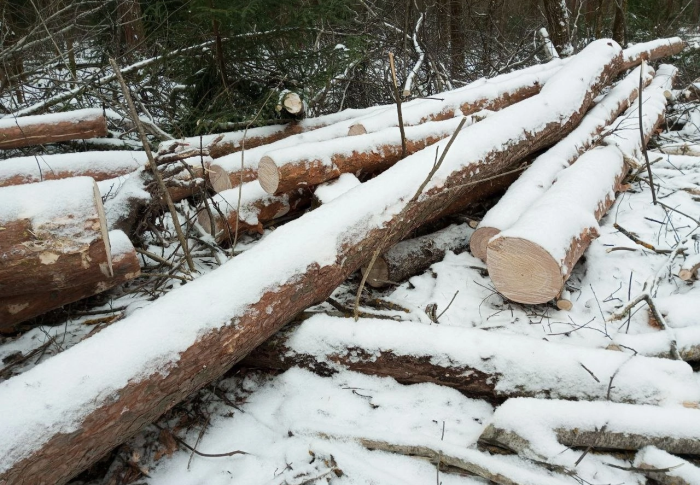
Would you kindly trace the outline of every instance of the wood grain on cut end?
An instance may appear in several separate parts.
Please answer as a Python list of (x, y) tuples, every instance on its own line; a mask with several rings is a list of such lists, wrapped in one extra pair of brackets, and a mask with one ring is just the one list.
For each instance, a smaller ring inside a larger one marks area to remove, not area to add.
[(362, 124), (359, 123), (351, 125), (348, 131), (348, 136), (353, 136), (360, 135), (368, 133), (367, 132), (365, 128)]
[(538, 304), (550, 301), (560, 293), (564, 281), (558, 264), (548, 252), (538, 245), (530, 241), (519, 238), (499, 237), (488, 244), (487, 255), (487, 267), (496, 290), (512, 301), (528, 304)]
[(284, 99), (282, 104), (285, 110), (291, 114), (300, 114), (303, 110), (303, 103), (299, 95), (292, 92), (285, 95)]
[[(385, 287), (389, 285), (389, 271), (386, 262), (380, 257), (376, 259), (376, 260), (367, 278), (366, 283), (372, 287), (379, 288)], [(361, 270), (363, 277), (366, 272), (367, 268), (363, 266)]]
[(498, 229), (491, 227), (478, 227), (472, 235), (470, 241), (470, 248), (472, 255), (485, 262), (487, 259), (487, 248), (489, 240), (500, 232)]
[(262, 187), (267, 193), (274, 194), (278, 189), (280, 180), (279, 171), (277, 166), (273, 159), (268, 156), (265, 156), (260, 159), (258, 166), (258, 179)]
[(212, 187), (214, 191), (218, 193), (228, 189), (232, 188), (232, 184), (228, 173), (220, 164), (212, 163), (209, 168), (209, 180)]

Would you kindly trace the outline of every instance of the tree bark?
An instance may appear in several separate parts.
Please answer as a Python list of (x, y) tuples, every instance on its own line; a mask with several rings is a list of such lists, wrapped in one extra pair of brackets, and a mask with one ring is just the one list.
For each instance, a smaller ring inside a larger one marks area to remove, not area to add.
[(3, 188), (0, 192), (0, 225), (2, 229), (0, 243), (0, 296), (7, 296), (57, 290), (100, 281), (113, 275), (109, 240), (100, 193), (94, 181), (86, 177)]
[(462, 0), (449, 0), (449, 21), (450, 43), (450, 75), (452, 79), (458, 79), (464, 74), (465, 50), (465, 37), (461, 29), (464, 19), (462, 4)]
[(628, 0), (616, 0), (612, 3), (614, 4), (614, 17), (612, 31), (612, 38), (622, 46), (627, 46), (627, 25), (626, 20), (628, 4)]
[(634, 45), (624, 50), (624, 58), (621, 70), (625, 70), (640, 64), (642, 60), (651, 61), (678, 54), (685, 48), (685, 43), (680, 37), (671, 37)]
[(118, 8), (118, 20), (124, 35), (124, 40), (129, 50), (137, 49), (141, 47), (145, 46), (145, 32), (139, 0), (118, 0), (117, 4)]
[(569, 15), (565, 0), (543, 0), (544, 10), (548, 25), (548, 30), (557, 52), (563, 57), (569, 56), (574, 53), (571, 43), (569, 20)]
[(140, 265), (135, 251), (127, 236), (121, 231), (110, 231), (109, 235), (112, 246), (112, 253), (113, 277), (105, 277), (100, 281), (58, 290), (11, 296), (0, 298), (0, 333), (12, 333), (16, 331), (18, 324), (68, 304), (103, 292), (136, 277), (140, 274)]
[[(75, 393), (75, 398), (54, 403), (37, 381), (33, 387), (23, 384), (29, 373), (7, 380), (0, 395), (0, 409), (14, 409), (29, 398), (33, 406), (53, 403), (52, 413), (57, 419), (50, 428), (26, 414), (9, 422), (0, 421), (0, 431), (12, 427), (0, 443), (0, 481), (62, 484), (196, 390), (222, 375), (294, 316), (314, 303), (326, 300), (334, 289), (371, 257), (372, 253), (401, 239), (415, 227), (471, 190), (467, 183), (500, 173), (502, 168), (552, 143), (577, 125), (591, 103), (621, 65), (621, 49), (610, 41), (605, 40), (588, 44), (582, 58), (574, 57), (539, 96), (515, 105), (459, 134), (436, 176), (440, 179), (425, 185), (424, 169), (433, 165), (434, 155), (432, 149), (407, 157), (386, 172), (356, 188), (338, 203), (325, 205), (268, 235), (262, 242), (211, 273), (158, 300), (128, 318), (61, 354), (61, 369), (51, 368), (52, 359), (43, 365), (41, 376), (67, 393)], [(142, 347), (145, 327), (148, 333), (175, 332), (178, 337), (154, 348), (148, 341), (148, 371), (138, 364), (144, 353), (106, 346), (102, 360), (90, 368), (90, 393), (80, 379), (65, 373), (65, 366), (78, 366), (105, 339), (127, 339)], [(472, 147), (483, 140), (483, 133), (492, 133), (485, 155)], [(217, 305), (193, 306), (191, 301), (202, 296)], [(116, 386), (111, 378), (115, 365), (124, 371)], [(419, 188), (426, 188), (411, 206), (404, 207)], [(574, 79), (587, 89), (568, 90)], [(373, 217), (391, 207), (383, 221)], [(317, 227), (324, 227), (323, 237), (318, 237)], [(556, 101), (556, 110), (547, 107)]]
[(107, 132), (106, 120), (101, 110), (93, 109), (86, 109), (73, 112), (31, 116), (0, 120), (0, 149), (18, 148), (27, 146), (106, 136)]

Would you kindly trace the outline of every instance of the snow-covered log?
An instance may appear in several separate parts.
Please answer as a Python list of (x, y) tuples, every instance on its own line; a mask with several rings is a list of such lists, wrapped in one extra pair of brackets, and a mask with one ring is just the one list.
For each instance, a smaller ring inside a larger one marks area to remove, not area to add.
[(679, 37), (671, 37), (633, 45), (624, 50), (624, 58), (622, 68), (624, 70), (639, 64), (642, 60), (651, 61), (679, 54), (685, 47), (685, 42)]
[(107, 135), (107, 124), (102, 110), (96, 109), (85, 109), (68, 112), (3, 119), (0, 123), (0, 149), (6, 149), (73, 140), (100, 137)]
[(688, 362), (700, 362), (700, 326), (690, 326), (681, 328), (674, 328), (672, 332), (664, 331), (640, 334), (617, 334), (614, 338), (614, 343), (609, 346), (618, 350), (625, 348), (632, 349), (642, 355), (665, 358), (672, 358), (671, 353), (671, 348), (674, 342), (681, 359)]
[[(424, 150), (406, 158), (372, 180), (366, 182), (333, 201), (268, 234), (258, 244), (213, 271), (194, 280), (47, 361), (0, 384), (0, 415), (13, 415), (12, 420), (0, 420), (0, 481), (62, 484), (176, 404), (221, 375), (300, 312), (317, 302), (325, 301), (334, 289), (371, 257), (372, 253), (397, 242), (422, 222), (471, 190), (468, 183), (488, 177), (565, 135), (578, 124), (595, 97), (617, 71), (622, 59), (620, 46), (609, 40), (599, 40), (590, 44), (550, 80), (539, 95), (509, 107), (460, 132), (430, 181), (425, 181), (435, 159), (435, 149)], [(449, 142), (444, 140), (435, 144), (441, 152)], [(420, 187), (424, 192), (409, 205)]]
[(666, 104), (664, 92), (672, 82), (677, 70), (671, 66), (662, 65), (650, 86), (642, 93), (644, 143), (641, 139), (638, 115), (640, 98), (614, 123), (612, 134), (604, 138), (603, 145), (584, 153), (575, 164), (559, 172), (556, 182), (511, 226), (490, 240), (487, 247), (487, 263), (490, 276), (496, 289), (507, 298), (520, 303), (535, 304), (547, 302), (559, 294), (578, 260), (598, 233), (598, 222), (611, 206), (628, 170), (627, 159), (641, 159), (641, 147), (663, 120)]
[[(467, 249), (470, 237), (474, 230), (466, 224), (450, 226), (442, 230), (416, 238), (402, 241), (391, 248), (376, 259), (367, 278), (366, 283), (373, 287), (383, 287), (396, 282), (401, 282), (424, 271), (434, 263), (443, 260), (446, 251), (461, 252)], [(362, 266), (362, 275), (367, 271), (367, 265)]]
[[(528, 337), (490, 333), (482, 330), (440, 325), (433, 326), (405, 321), (398, 322), (385, 319), (360, 318), (356, 323), (353, 319), (316, 315), (297, 325), (286, 328), (251, 353), (243, 362), (247, 366), (283, 370), (299, 365), (325, 376), (344, 369), (372, 375), (391, 377), (405, 384), (429, 382), (457, 389), (466, 395), (501, 402), (507, 398), (519, 396), (582, 400), (610, 400), (614, 402), (666, 405), (700, 401), (700, 388), (694, 380), (692, 367), (684, 362), (645, 357), (631, 357), (621, 352), (557, 344)], [(613, 374), (615, 387), (609, 390), (608, 385)]]
[(689, 485), (700, 484), (700, 467), (699, 467), (680, 457), (672, 455), (667, 452), (651, 446), (642, 449), (637, 453), (633, 464), (635, 469), (649, 478), (662, 485)]
[(105, 276), (102, 280), (95, 282), (62, 289), (44, 292), (37, 292), (0, 298), (0, 333), (9, 333), (15, 331), (16, 325), (52, 310), (74, 302), (103, 292), (136, 277), (140, 274), (140, 267), (136, 252), (126, 234), (118, 230), (109, 232), (113, 273), (112, 277)]
[(689, 257), (683, 262), (679, 271), (678, 275), (681, 280), (687, 281), (695, 277), (700, 269), (700, 254), (696, 254)]
[[(209, 202), (214, 222), (205, 207), (199, 208), (198, 221), (204, 230), (214, 235), (217, 241), (221, 242), (233, 238), (237, 227), (239, 232), (262, 232), (264, 224), (310, 204), (311, 196), (308, 192), (301, 189), (277, 196), (266, 193), (257, 181), (245, 183), (240, 187), (224, 191), (211, 198)], [(238, 211), (240, 194), (240, 211)]]
[[(567, 136), (535, 160), (532, 164), (511, 186), (497, 204), (487, 212), (471, 239), (470, 248), (473, 255), (485, 262), (487, 245), (490, 239), (501, 231), (513, 225), (528, 208), (551, 186), (559, 172), (577, 160), (584, 151), (590, 149), (599, 138), (606, 126), (614, 122), (617, 117), (631, 105), (637, 97), (641, 67), (638, 67), (614, 87), (583, 119), (580, 125)], [(647, 86), (653, 78), (653, 71), (649, 69), (645, 73), (644, 81)]]
[[(362, 135), (345, 137), (321, 142), (304, 144), (296, 149), (284, 148), (269, 152), (261, 158), (258, 167), (258, 178), (263, 189), (270, 194), (282, 194), (299, 188), (313, 186), (338, 177), (343, 173), (364, 174), (382, 172), (402, 158), (402, 142), (400, 132), (394, 128), (387, 128), (376, 132)], [(406, 127), (406, 154), (412, 154), (452, 134), (460, 122), (459, 117), (447, 120)], [(470, 124), (483, 118), (485, 116), (470, 116), (467, 123)]]
[(528, 458), (545, 461), (563, 452), (564, 447), (636, 451), (648, 446), (653, 446), (671, 453), (687, 455), (700, 455), (700, 410), (678, 406), (670, 407), (615, 403), (602, 401), (594, 402), (578, 401), (546, 400), (527, 398), (515, 398), (507, 401), (497, 409), (491, 422), (479, 438), (479, 445), (513, 452)]
[(133, 172), (147, 163), (145, 152), (139, 151), (93, 151), (65, 154), (28, 156), (9, 159), (0, 162), (0, 187), (82, 176), (92, 177), (96, 182), (117, 177)]
[(352, 174), (341, 174), (339, 178), (322, 184), (318, 185), (314, 191), (312, 206), (317, 207), (323, 204), (326, 204), (355, 187), (362, 184), (361, 182), (357, 177)]
[(112, 276), (112, 266), (109, 239), (101, 197), (96, 183), (87, 176), (67, 179), (0, 188), (0, 296), (6, 296), (62, 289), (82, 284), (93, 283)]

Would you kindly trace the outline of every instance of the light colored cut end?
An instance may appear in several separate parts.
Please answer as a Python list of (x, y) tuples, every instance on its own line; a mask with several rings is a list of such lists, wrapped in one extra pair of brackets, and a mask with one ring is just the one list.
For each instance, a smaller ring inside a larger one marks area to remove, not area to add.
[(573, 304), (571, 300), (571, 294), (567, 289), (563, 289), (560, 295), (558, 296), (556, 304), (559, 309), (565, 311), (569, 311), (573, 308)]
[[(376, 259), (376, 260), (367, 278), (366, 283), (370, 286), (376, 288), (381, 288), (389, 285), (389, 276), (388, 267), (385, 261), (380, 257)], [(361, 268), (362, 275), (364, 276), (367, 271), (367, 267), (366, 265)]]
[(478, 227), (471, 236), (470, 241), (470, 249), (473, 255), (486, 263), (487, 257), (487, 248), (489, 240), (500, 232), (498, 229), (491, 227)]
[(297, 93), (290, 92), (284, 96), (283, 105), (284, 109), (291, 114), (300, 114), (303, 110), (303, 103), (300, 97)]
[(348, 133), (348, 136), (353, 136), (360, 135), (368, 133), (367, 132), (365, 128), (362, 124), (358, 123), (350, 126)]
[(269, 194), (273, 194), (278, 190), (280, 178), (279, 175), (279, 171), (276, 164), (273, 159), (268, 156), (263, 156), (260, 160), (258, 166), (258, 179), (263, 189)]
[(232, 188), (232, 184), (228, 172), (222, 167), (218, 164), (214, 163), (210, 165), (208, 173), (209, 180), (214, 191), (218, 193)]
[(102, 201), (102, 197), (96, 182), (93, 181), (93, 194), (100, 225), (100, 230), (105, 246), (108, 273), (109, 278), (114, 276), (113, 268), (111, 247), (106, 217)]
[(681, 269), (678, 274), (679, 278), (684, 281), (687, 281), (693, 278), (695, 271), (692, 269)]
[(490, 242), (487, 249), (487, 265), (489, 274), (497, 291), (510, 300), (520, 303), (529, 304), (538, 304), (547, 302), (555, 298), (562, 289), (564, 281), (561, 272), (561, 268), (550, 254), (540, 246), (530, 241), (521, 238), (499, 237)]
[(213, 236), (220, 230), (219, 226), (219, 222), (218, 218), (216, 214), (214, 214), (214, 226), (212, 229), (212, 222), (208, 212), (205, 208), (201, 208), (197, 216), (198, 222), (207, 233)]

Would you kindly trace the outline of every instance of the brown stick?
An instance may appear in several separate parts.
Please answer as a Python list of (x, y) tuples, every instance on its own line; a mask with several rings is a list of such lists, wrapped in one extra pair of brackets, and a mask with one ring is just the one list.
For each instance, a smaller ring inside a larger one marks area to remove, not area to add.
[(80, 139), (85, 139), (106, 136), (107, 130), (106, 119), (101, 110), (89, 109), (65, 113), (61, 113), (4, 119), (0, 123), (0, 149), (8, 149)]

